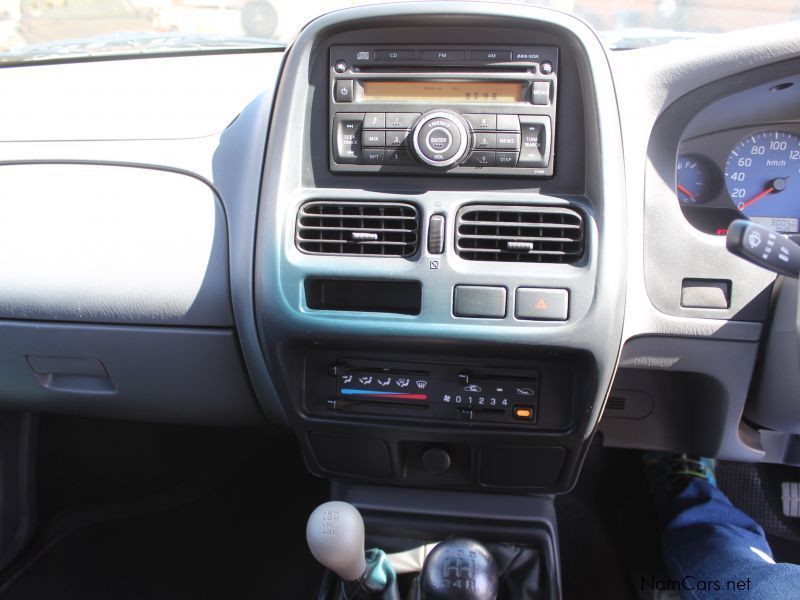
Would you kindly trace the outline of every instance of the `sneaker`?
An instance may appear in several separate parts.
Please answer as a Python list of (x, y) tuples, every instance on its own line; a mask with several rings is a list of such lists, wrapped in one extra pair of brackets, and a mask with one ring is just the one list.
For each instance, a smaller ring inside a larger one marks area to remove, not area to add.
[(643, 454), (642, 458), (650, 490), (657, 502), (657, 506), (663, 506), (668, 498), (678, 493), (693, 479), (703, 480), (713, 486), (717, 486), (715, 471), (716, 461), (710, 458), (694, 456), (686, 453), (677, 453), (650, 451)]

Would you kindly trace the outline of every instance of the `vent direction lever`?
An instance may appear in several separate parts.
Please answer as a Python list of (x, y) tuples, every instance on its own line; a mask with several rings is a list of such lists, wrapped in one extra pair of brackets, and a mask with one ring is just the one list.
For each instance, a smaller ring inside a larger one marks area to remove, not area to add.
[(515, 252), (532, 252), (534, 247), (532, 242), (509, 241), (507, 244), (507, 250)]
[(351, 234), (351, 238), (355, 241), (377, 241), (379, 238), (377, 233), (371, 232), (360, 232), (353, 231)]

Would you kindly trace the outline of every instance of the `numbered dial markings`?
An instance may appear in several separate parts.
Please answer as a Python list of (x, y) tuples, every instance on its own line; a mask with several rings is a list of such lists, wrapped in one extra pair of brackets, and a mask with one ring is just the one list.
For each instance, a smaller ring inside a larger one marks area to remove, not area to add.
[(744, 215), (750, 217), (800, 217), (800, 198), (795, 194), (800, 188), (800, 137), (792, 133), (777, 131), (765, 131), (747, 137), (739, 142), (732, 150), (726, 163), (725, 178), (727, 191), (736, 208)]
[(676, 164), (677, 195), (681, 202), (689, 205), (705, 203), (712, 198), (719, 188), (719, 180), (718, 169), (706, 159), (698, 155), (688, 154), (679, 157)]

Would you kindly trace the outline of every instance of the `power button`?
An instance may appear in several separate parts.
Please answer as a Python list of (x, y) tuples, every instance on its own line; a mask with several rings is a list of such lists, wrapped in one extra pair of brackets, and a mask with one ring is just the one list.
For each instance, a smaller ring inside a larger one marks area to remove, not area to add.
[(342, 103), (352, 102), (353, 90), (354, 88), (352, 79), (340, 79), (335, 81), (335, 92), (334, 94), (336, 102)]

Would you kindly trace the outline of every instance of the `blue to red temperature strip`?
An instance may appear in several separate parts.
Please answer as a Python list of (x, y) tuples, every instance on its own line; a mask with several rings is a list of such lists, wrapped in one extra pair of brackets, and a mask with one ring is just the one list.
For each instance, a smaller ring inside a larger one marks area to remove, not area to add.
[(427, 400), (428, 398), (427, 394), (419, 394), (385, 391), (379, 391), (363, 390), (347, 388), (341, 388), (338, 392), (342, 395), (363, 396), (378, 398), (385, 398), (411, 400)]

